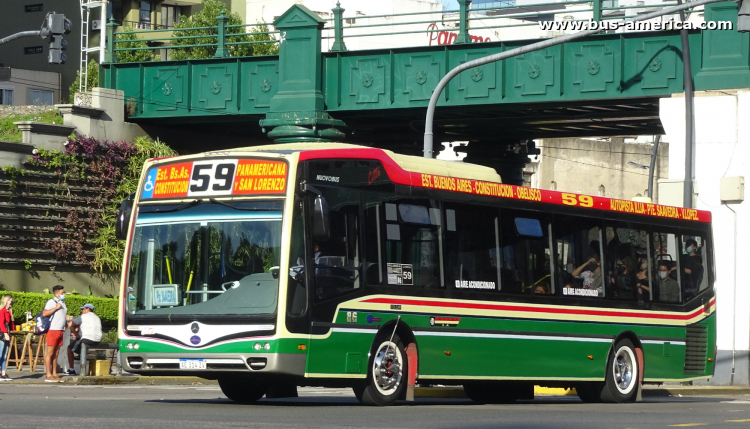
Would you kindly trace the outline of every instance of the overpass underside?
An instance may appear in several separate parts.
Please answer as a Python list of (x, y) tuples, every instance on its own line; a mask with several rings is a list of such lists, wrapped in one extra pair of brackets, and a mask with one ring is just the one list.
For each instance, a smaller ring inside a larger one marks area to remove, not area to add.
[[(158, 135), (184, 152), (269, 143), (269, 138), (277, 142), (341, 140), (390, 149), (401, 153), (421, 154), (426, 106), (438, 82), (447, 72), (461, 63), (533, 43), (529, 41), (478, 43), (362, 51), (320, 52), (322, 19), (302, 6), (295, 5), (273, 23), (285, 36), (277, 56), (222, 58), (123, 64), (104, 63), (103, 86), (124, 91), (130, 120), (158, 131)], [(438, 102), (435, 121), (435, 144), (448, 141), (472, 141), (470, 158), (505, 171), (508, 164), (516, 172), (524, 157), (510, 155), (507, 149), (527, 140), (539, 138), (663, 134), (659, 116), (659, 99), (684, 92), (682, 53), (679, 30), (596, 35), (464, 71), (449, 83)], [(750, 35), (731, 30), (693, 31), (688, 34), (695, 90), (750, 88)], [(736, 4), (729, 2), (706, 6), (705, 21), (736, 21)]]

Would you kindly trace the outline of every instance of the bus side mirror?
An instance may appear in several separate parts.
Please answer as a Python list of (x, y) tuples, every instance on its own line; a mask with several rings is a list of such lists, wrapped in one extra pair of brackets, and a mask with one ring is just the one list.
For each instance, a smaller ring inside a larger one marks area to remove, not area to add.
[(127, 199), (123, 200), (120, 206), (118, 214), (116, 221), (115, 230), (115, 234), (118, 239), (123, 240), (127, 239), (127, 235), (128, 229), (133, 207), (133, 195), (131, 194)]
[(314, 205), (312, 221), (312, 228), (313, 238), (318, 239), (326, 240), (330, 238), (330, 220), (328, 203), (323, 195), (317, 195), (314, 201)]

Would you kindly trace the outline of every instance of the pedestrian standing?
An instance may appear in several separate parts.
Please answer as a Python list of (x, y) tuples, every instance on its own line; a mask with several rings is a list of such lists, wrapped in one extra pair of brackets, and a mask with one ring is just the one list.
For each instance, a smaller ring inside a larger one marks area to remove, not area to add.
[(67, 309), (64, 302), (65, 298), (65, 292), (64, 287), (60, 285), (55, 285), (52, 290), (54, 297), (48, 300), (44, 308), (43, 317), (50, 317), (50, 327), (46, 335), (47, 351), (45, 358), (46, 382), (65, 382), (62, 378), (58, 376), (57, 371), (58, 354), (63, 342), (63, 335), (66, 323)]
[(10, 332), (15, 329), (14, 324), (14, 319), (12, 315), (12, 310), (13, 300), (11, 295), (7, 294), (2, 296), (0, 303), (0, 332), (2, 332), (2, 337), (0, 340), (0, 381), (10, 381), (11, 379), (6, 372), (7, 363), (10, 349)]

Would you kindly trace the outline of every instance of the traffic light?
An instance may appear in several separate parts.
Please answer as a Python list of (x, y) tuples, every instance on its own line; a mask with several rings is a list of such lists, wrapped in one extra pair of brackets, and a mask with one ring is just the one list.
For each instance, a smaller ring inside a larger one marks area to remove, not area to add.
[(63, 35), (71, 33), (72, 23), (64, 14), (58, 14), (53, 12), (47, 15), (46, 32), (49, 38), (49, 45), (48, 62), (51, 64), (64, 64), (66, 61), (66, 56), (63, 51), (67, 49), (67, 41), (64, 40)]

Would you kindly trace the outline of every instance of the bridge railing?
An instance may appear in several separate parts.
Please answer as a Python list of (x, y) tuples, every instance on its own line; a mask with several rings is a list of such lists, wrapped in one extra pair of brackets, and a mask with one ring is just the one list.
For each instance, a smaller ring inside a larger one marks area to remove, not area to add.
[[(354, 50), (479, 42), (504, 41), (552, 37), (586, 29), (594, 22), (601, 23), (606, 21), (610, 32), (644, 31), (649, 27), (642, 25), (636, 28), (621, 27), (615, 30), (612, 21), (621, 21), (641, 14), (676, 5), (677, 0), (572, 0), (562, 1), (540, 0), (508, 0), (472, 5), (472, 1), (460, 0), (458, 10), (442, 10), (441, 4), (435, 4), (435, 10), (385, 15), (365, 15), (337, 13), (338, 7), (333, 9), (333, 18), (328, 21), (323, 39), (330, 51)], [(696, 8), (688, 20), (702, 20), (702, 8)], [(680, 21), (675, 17), (662, 17), (659, 22)]]
[(278, 31), (269, 30), (273, 24), (264, 23), (228, 25), (229, 18), (222, 13), (217, 18), (217, 26), (175, 27), (153, 30), (135, 30), (128, 27), (118, 30), (119, 25), (112, 20), (107, 24), (107, 62), (141, 62), (160, 59), (158, 54), (159, 50), (167, 50), (166, 59), (185, 59), (237, 57), (278, 54)]

